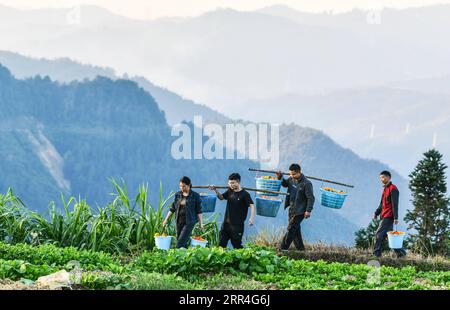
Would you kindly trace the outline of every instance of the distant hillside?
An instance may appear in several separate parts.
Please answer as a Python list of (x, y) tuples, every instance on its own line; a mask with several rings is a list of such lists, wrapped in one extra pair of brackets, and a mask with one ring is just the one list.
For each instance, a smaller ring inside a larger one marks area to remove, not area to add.
[(445, 76), (430, 78), (415, 79), (411, 80), (392, 82), (387, 85), (393, 88), (405, 90), (409, 90), (416, 91), (427, 94), (445, 94), (450, 95), (450, 75), (445, 75)]
[[(92, 80), (99, 76), (107, 77), (113, 79), (119, 78), (113, 69), (77, 63), (67, 58), (51, 60), (45, 59), (37, 59), (23, 56), (19, 54), (5, 51), (0, 51), (0, 63), (9, 68), (14, 76), (19, 79), (29, 78), (38, 75), (51, 77), (51, 79), (61, 82), (82, 81), (86, 79)], [(124, 78), (132, 80), (136, 82), (153, 96), (159, 105), (160, 109), (164, 111), (168, 123), (172, 125), (186, 121), (192, 121), (195, 115), (202, 115), (206, 120), (223, 123), (227, 122), (229, 118), (214, 110), (204, 105), (198, 104), (190, 100), (184, 98), (164, 88), (159, 87), (142, 77), (128, 77), (127, 74)]]
[(176, 124), (185, 121), (192, 121), (195, 116), (202, 116), (205, 121), (223, 123), (231, 121), (231, 119), (224, 115), (204, 105), (193, 102), (192, 100), (186, 99), (175, 93), (167, 89), (159, 87), (142, 77), (134, 77), (130, 79), (136, 82), (147, 91), (151, 93), (158, 103), (160, 107), (166, 114), (167, 122), (170, 124)]
[(3, 155), (1, 162), (3, 167), (0, 187), (3, 192), (10, 186), (14, 188), (17, 194), (25, 198), (28, 205), (36, 209), (44, 210), (50, 200), (58, 199), (60, 191), (88, 198), (90, 202), (102, 204), (107, 201), (111, 186), (107, 181), (107, 177), (123, 178), (134, 190), (140, 182), (149, 182), (152, 189), (156, 191), (161, 180), (165, 186), (166, 193), (178, 189), (178, 180), (183, 174), (190, 175), (196, 183), (223, 181), (224, 174), (237, 169), (244, 170), (255, 163), (246, 160), (226, 161), (177, 161), (172, 159), (170, 152), (172, 137), (164, 116), (151, 96), (133, 82), (125, 80), (112, 80), (100, 77), (88, 82), (75, 82), (65, 85), (60, 85), (47, 78), (38, 77), (25, 80), (14, 79), (6, 68), (1, 67), (0, 78), (0, 108), (7, 116), (1, 126), (3, 133), (1, 147)]

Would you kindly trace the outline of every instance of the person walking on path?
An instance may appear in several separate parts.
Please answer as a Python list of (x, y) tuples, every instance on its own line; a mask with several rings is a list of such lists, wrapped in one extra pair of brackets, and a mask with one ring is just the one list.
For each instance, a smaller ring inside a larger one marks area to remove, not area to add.
[(308, 219), (311, 215), (315, 200), (312, 183), (301, 171), (301, 166), (297, 164), (293, 164), (289, 167), (290, 175), (289, 179), (284, 179), (280, 171), (277, 172), (277, 176), (279, 180), (282, 180), (282, 186), (286, 188), (289, 195), (285, 202), (285, 209), (289, 207), (288, 220), (288, 225), (286, 234), (284, 235), (279, 248), (284, 251), (288, 250), (293, 241), (297, 250), (302, 251), (305, 249), (301, 232), (301, 224), (304, 219)]
[(219, 233), (219, 246), (224, 248), (227, 247), (229, 241), (231, 241), (233, 248), (238, 249), (242, 248), (242, 239), (244, 232), (244, 227), (245, 221), (248, 215), (248, 210), (250, 207), (251, 211), (249, 221), (250, 226), (254, 225), (255, 210), (254, 203), (249, 193), (241, 187), (241, 176), (237, 173), (232, 173), (228, 179), (228, 185), (229, 187), (227, 191), (223, 193), (218, 192), (218, 191), (214, 185), (209, 186), (210, 189), (215, 191), (219, 200), (227, 200), (226, 211), (225, 210), (224, 220)]
[(203, 231), (203, 221), (201, 205), (201, 199), (199, 194), (191, 189), (192, 185), (190, 178), (183, 176), (180, 181), (180, 191), (175, 194), (175, 198), (163, 223), (163, 227), (166, 226), (172, 214), (176, 213), (176, 228), (177, 248), (187, 248), (193, 229), (198, 220), (200, 228)]
[[(373, 216), (374, 221), (380, 216), (381, 220), (375, 236), (375, 242), (373, 251), (373, 255), (377, 257), (381, 257), (383, 240), (387, 237), (387, 233), (394, 230), (394, 225), (398, 225), (399, 189), (391, 182), (391, 173), (388, 171), (382, 171), (380, 174), (380, 180), (383, 185), (382, 197), (380, 203)], [(394, 249), (398, 257), (406, 256), (406, 251), (403, 249)]]

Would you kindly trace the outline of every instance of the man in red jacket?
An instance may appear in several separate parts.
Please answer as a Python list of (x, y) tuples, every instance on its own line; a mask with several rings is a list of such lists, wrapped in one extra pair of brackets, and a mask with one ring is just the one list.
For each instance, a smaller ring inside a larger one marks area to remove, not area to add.
[[(397, 188), (391, 181), (391, 173), (388, 171), (384, 171), (380, 173), (380, 179), (384, 186), (380, 203), (373, 216), (373, 219), (375, 219), (379, 216), (381, 216), (381, 221), (378, 228), (376, 233), (376, 237), (373, 254), (377, 257), (381, 257), (382, 248), (382, 244), (386, 237), (388, 232), (394, 230), (394, 224), (397, 225), (398, 223), (398, 214), (399, 196), (399, 192)], [(398, 258), (406, 255), (406, 251), (403, 249), (395, 249)]]

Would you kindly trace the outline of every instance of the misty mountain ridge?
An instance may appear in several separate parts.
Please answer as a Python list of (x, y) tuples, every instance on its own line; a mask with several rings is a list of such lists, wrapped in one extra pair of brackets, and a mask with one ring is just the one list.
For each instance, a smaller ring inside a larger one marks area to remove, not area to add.
[[(369, 25), (363, 12), (358, 11), (339, 14), (319, 14), (301, 13), (313, 20), (323, 15), (316, 23), (294, 21), (290, 18), (275, 16), (258, 11), (243, 12), (227, 9), (210, 12), (191, 18), (145, 21), (107, 22), (101, 26), (86, 24), (80, 27), (63, 22), (57, 27), (46, 25), (44, 17), (31, 29), (27, 23), (18, 23), (15, 35), (1, 29), (8, 29), (8, 21), (0, 21), (0, 32), (3, 38), (0, 48), (16, 51), (37, 57), (67, 57), (85, 63), (92, 63), (113, 68), (118, 72), (143, 77), (195, 101), (205, 103), (223, 113), (229, 108), (237, 107), (245, 102), (277, 97), (289, 93), (311, 94), (328, 90), (379, 85), (394, 81), (438, 76), (448, 74), (450, 47), (444, 31), (436, 38), (434, 28), (448, 29), (448, 22), (440, 16), (448, 10), (448, 6), (434, 6), (425, 8), (413, 8), (406, 10), (383, 9), (381, 24)], [(78, 49), (79, 46), (92, 46), (89, 50)], [(360, 17), (356, 23), (353, 15)], [(36, 20), (41, 15), (35, 12)]]

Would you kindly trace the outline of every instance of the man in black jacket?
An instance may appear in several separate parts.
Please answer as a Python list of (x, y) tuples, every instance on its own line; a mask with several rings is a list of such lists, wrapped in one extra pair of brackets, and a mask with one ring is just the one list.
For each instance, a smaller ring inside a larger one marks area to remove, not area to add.
[(276, 173), (280, 181), (282, 178), (282, 186), (288, 188), (289, 195), (285, 203), (285, 209), (289, 207), (289, 221), (287, 231), (282, 240), (280, 246), (281, 250), (288, 250), (293, 241), (296, 249), (302, 251), (305, 249), (301, 233), (301, 229), (300, 225), (303, 220), (309, 218), (311, 214), (315, 200), (312, 183), (302, 174), (300, 165), (296, 164), (292, 164), (289, 168), (290, 172), (290, 176), (288, 179), (284, 179), (281, 172)]

